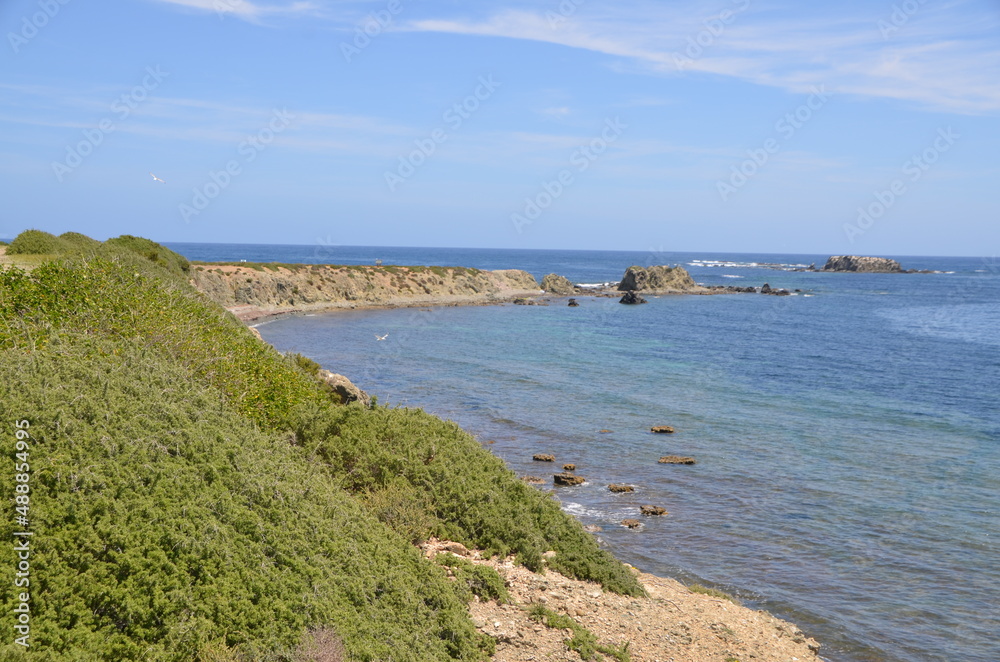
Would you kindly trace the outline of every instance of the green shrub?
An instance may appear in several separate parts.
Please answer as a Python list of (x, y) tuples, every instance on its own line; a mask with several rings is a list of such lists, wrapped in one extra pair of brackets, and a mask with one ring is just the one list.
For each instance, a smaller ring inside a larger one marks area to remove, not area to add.
[(453, 575), (461, 586), (467, 587), (467, 602), (471, 601), (473, 594), (484, 600), (494, 600), (501, 603), (508, 604), (512, 602), (503, 580), (497, 572), (490, 566), (476, 564), (450, 553), (441, 553), (436, 556), (435, 560), (438, 564), (450, 568)]
[(190, 271), (190, 264), (188, 260), (179, 254), (151, 240), (130, 235), (123, 235), (110, 239), (103, 243), (107, 246), (122, 248), (144, 257), (155, 264), (161, 266), (174, 275), (184, 276)]
[(70, 248), (81, 250), (86, 249), (96, 250), (103, 244), (99, 241), (77, 232), (67, 232), (59, 235), (59, 239), (63, 241)]
[[(377, 521), (357, 501), (339, 489), (324, 469), (277, 433), (264, 432), (231, 410), (215, 389), (201, 384), (191, 371), (135, 343), (63, 335), (42, 352), (0, 352), (0, 383), (5, 384), (0, 411), (4, 421), (30, 420), (32, 552), (32, 650), (51, 652), (59, 660), (287, 660), (308, 629), (332, 628), (354, 660), (479, 660), (490, 644), (470, 624), (465, 605), (442, 570)], [(15, 590), (11, 581), (0, 586), (0, 609), (11, 614)], [(12, 544), (0, 548), (0, 564), (16, 566)], [(1, 489), (5, 503), (13, 500), (13, 486), (8, 480)], [(0, 533), (10, 541), (13, 521), (5, 517)]]
[(6, 250), (8, 255), (28, 254), (35, 255), (54, 255), (66, 252), (70, 247), (69, 243), (47, 232), (33, 229), (22, 231), (11, 243)]
[(645, 593), (633, 574), (605, 550), (600, 549), (594, 537), (586, 533), (578, 521), (563, 512), (555, 499), (524, 484), (501, 460), (481, 447), (474, 438), (452, 422), (443, 421), (420, 410), (379, 408), (368, 411), (358, 407), (304, 409), (296, 430), (297, 440), (309, 453), (319, 455), (347, 489), (357, 494), (376, 492), (401, 479), (426, 496), (434, 522), (432, 534), (500, 555), (516, 554), (520, 562), (534, 570), (542, 569), (542, 554), (550, 549), (558, 552), (548, 566), (571, 577), (599, 582), (609, 590), (636, 596)]

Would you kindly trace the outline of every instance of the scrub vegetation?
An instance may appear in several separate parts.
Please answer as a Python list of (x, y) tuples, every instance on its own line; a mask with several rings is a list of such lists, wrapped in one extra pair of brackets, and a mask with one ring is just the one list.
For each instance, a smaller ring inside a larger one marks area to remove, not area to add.
[[(16, 237), (7, 255), (25, 256), (31, 271), (8, 265), (0, 273), (0, 385), (4, 453), (13, 472), (16, 421), (28, 421), (29, 504), (26, 524), (15, 524), (13, 473), (0, 482), (7, 509), (0, 532), (9, 542), (15, 530), (30, 530), (30, 587), (0, 583), (0, 606), (9, 625), (21, 591), (30, 591), (30, 649), (14, 644), (8, 635), (0, 646), (0, 661), (176, 660), (290, 662), (324, 659), (418, 661), (487, 659), (495, 642), (472, 627), (466, 604), (472, 597), (507, 600), (500, 577), (449, 559), (427, 560), (413, 544), (434, 535), (497, 554), (513, 554), (528, 567), (543, 570), (543, 552), (557, 552), (546, 564), (566, 575), (600, 582), (610, 591), (640, 596), (638, 581), (548, 495), (527, 486), (461, 428), (419, 410), (334, 404), (309, 360), (281, 355), (187, 283), (188, 261), (157, 243), (127, 235), (101, 243), (73, 232), (57, 237), (34, 229)], [(0, 567), (14, 569), (19, 561), (11, 545), (0, 546)]]

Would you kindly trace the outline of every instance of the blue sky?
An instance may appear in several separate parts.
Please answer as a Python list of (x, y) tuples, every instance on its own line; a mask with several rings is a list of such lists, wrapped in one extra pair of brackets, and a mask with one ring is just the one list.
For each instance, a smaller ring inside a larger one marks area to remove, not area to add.
[(7, 0), (0, 4), (4, 43), (0, 48), (0, 168), (4, 197), (0, 237), (34, 226), (55, 233), (74, 230), (102, 239), (127, 232), (165, 241), (325, 244), (995, 256), (1000, 245), (1000, 123), (1000, 4), (997, 0), (811, 3), (753, 0), (666, 2), (583, 0), (460, 3), (444, 1), (114, 0)]

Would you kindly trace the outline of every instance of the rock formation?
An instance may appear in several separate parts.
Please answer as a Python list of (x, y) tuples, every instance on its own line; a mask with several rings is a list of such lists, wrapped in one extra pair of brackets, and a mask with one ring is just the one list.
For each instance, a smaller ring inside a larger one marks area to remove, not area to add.
[(557, 295), (569, 295), (574, 294), (576, 289), (571, 281), (564, 277), (553, 273), (551, 273), (543, 277), (541, 284), (542, 289), (549, 293)]
[(675, 429), (671, 426), (664, 425), (662, 426), (655, 426), (651, 427), (651, 432), (655, 433), (664, 434), (671, 434), (675, 432)]
[(544, 454), (540, 453), (538, 454), (534, 454), (532, 459), (535, 461), (546, 462), (555, 462), (555, 456), (550, 454)]
[(521, 270), (486, 271), (459, 267), (344, 266), (328, 265), (284, 264), (207, 263), (191, 265), (191, 283), (214, 301), (225, 307), (252, 306), (263, 309), (313, 309), (357, 305), (382, 305), (480, 300), (485, 301), (539, 294), (539, 285), (531, 275)]
[(852, 256), (830, 256), (821, 271), (844, 272), (889, 273), (899, 273), (903, 272), (899, 262), (887, 258)]
[(340, 399), (340, 404), (348, 404), (356, 401), (360, 402), (368, 409), (371, 405), (371, 398), (367, 393), (356, 386), (345, 376), (321, 369), (318, 374), (320, 378), (331, 392)]
[(637, 529), (642, 527), (642, 523), (638, 520), (632, 519), (625, 519), (620, 523), (624, 526), (631, 529)]
[(653, 266), (646, 268), (639, 266), (631, 266), (626, 271), (617, 289), (621, 291), (681, 292), (701, 289), (683, 267)]
[(609, 484), (608, 489), (613, 493), (630, 493), (635, 491), (635, 487), (631, 485), (621, 484)]
[(553, 474), (553, 483), (558, 486), (573, 486), (581, 484), (585, 482), (585, 478), (569, 473), (562, 473), (558, 474)]

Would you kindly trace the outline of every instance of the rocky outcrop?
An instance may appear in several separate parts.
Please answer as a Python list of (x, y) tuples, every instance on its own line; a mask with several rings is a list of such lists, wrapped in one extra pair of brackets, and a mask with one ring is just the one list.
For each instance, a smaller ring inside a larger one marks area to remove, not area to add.
[(626, 519), (622, 520), (621, 524), (626, 527), (632, 529), (638, 529), (642, 527), (642, 523), (638, 520), (632, 519)]
[(557, 295), (569, 295), (574, 294), (576, 289), (572, 282), (562, 276), (551, 273), (543, 277), (541, 284), (542, 289), (549, 293)]
[(852, 256), (831, 256), (821, 271), (834, 272), (893, 273), (902, 273), (903, 271), (899, 262), (887, 258)]
[(619, 303), (623, 304), (632, 305), (643, 304), (647, 303), (647, 300), (637, 294), (633, 291), (629, 291), (620, 299)]
[(312, 309), (374, 305), (395, 305), (501, 300), (518, 296), (537, 295), (540, 289), (536, 279), (523, 270), (487, 271), (457, 267), (340, 266), (332, 265), (228, 263), (191, 265), (191, 283), (214, 301), (227, 308), (247, 306), (270, 310), (293, 309)]
[(576, 299), (571, 297), (568, 301), (568, 306), (571, 307), (577, 307), (580, 305)]
[(320, 370), (318, 374), (319, 378), (323, 381), (327, 388), (339, 399), (341, 404), (348, 404), (352, 402), (360, 402), (368, 409), (371, 405), (371, 399), (369, 395), (351, 382), (347, 377), (325, 370)]
[(534, 454), (532, 459), (535, 461), (546, 462), (555, 462), (555, 456), (550, 454), (544, 454), (538, 453), (540, 454)]
[(661, 434), (671, 434), (675, 432), (675, 429), (671, 426), (664, 425), (662, 426), (655, 426), (651, 427), (651, 432)]
[(572, 472), (576, 470), (576, 465), (574, 464), (564, 464), (562, 468), (564, 472)]
[(558, 486), (574, 486), (579, 485), (585, 482), (584, 478), (573, 474), (564, 472), (559, 474), (553, 474), (553, 483)]
[(625, 484), (609, 484), (608, 489), (613, 493), (630, 493), (635, 491), (634, 486)]
[(651, 505), (644, 505), (640, 507), (640, 514), (647, 516), (661, 516), (667, 514), (667, 510), (663, 507)]
[(683, 267), (653, 266), (647, 268), (639, 266), (631, 266), (626, 271), (617, 289), (621, 291), (680, 292), (692, 291), (701, 289)]

